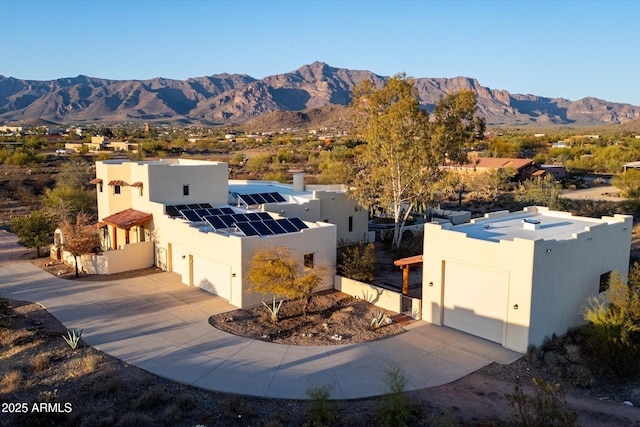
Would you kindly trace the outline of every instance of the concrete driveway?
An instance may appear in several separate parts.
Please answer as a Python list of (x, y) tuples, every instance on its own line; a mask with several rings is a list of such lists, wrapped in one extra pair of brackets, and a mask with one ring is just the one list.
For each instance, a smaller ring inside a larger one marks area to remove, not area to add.
[(57, 278), (27, 262), (8, 262), (18, 250), (14, 236), (0, 231), (0, 295), (12, 299), (38, 302), (67, 327), (84, 329), (84, 341), (102, 351), (157, 375), (179, 382), (207, 389), (261, 397), (304, 399), (309, 386), (334, 384), (332, 399), (351, 399), (386, 394), (385, 372), (396, 367), (401, 368), (408, 378), (407, 390), (421, 389), (451, 382), (493, 362), (508, 364), (520, 358), (521, 354), (504, 349), (500, 345), (444, 327), (433, 326), (425, 322), (416, 322), (408, 327), (406, 333), (390, 338), (369, 343), (329, 346), (299, 346), (276, 344), (238, 337), (215, 329), (208, 324), (208, 316), (235, 309), (225, 301), (204, 291), (181, 284), (178, 275), (165, 272), (142, 277), (109, 282), (69, 281)]

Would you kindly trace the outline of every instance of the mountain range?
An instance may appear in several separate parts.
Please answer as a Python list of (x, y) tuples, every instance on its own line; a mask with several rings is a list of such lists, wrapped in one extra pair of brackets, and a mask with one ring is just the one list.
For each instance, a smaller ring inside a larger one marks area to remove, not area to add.
[[(59, 123), (150, 121), (190, 124), (217, 125), (237, 125), (275, 114), (291, 115), (294, 111), (297, 118), (322, 111), (326, 122), (330, 123), (334, 118), (332, 114), (345, 116), (344, 108), (338, 107), (349, 105), (352, 87), (365, 79), (371, 80), (380, 88), (388, 78), (369, 71), (335, 68), (321, 62), (315, 62), (291, 72), (258, 79), (242, 74), (223, 74), (179, 80), (156, 78), (149, 80), (112, 80), (82, 76), (45, 81), (27, 80), (0, 76), (0, 121), (8, 122), (41, 119)], [(442, 96), (464, 89), (475, 91), (478, 103), (478, 114), (486, 119), (488, 126), (540, 126), (563, 125), (587, 126), (624, 123), (640, 117), (640, 107), (589, 97), (574, 101), (562, 98), (550, 98), (527, 94), (515, 94), (482, 86), (476, 79), (466, 77), (444, 78), (415, 78), (421, 105), (430, 110)]]

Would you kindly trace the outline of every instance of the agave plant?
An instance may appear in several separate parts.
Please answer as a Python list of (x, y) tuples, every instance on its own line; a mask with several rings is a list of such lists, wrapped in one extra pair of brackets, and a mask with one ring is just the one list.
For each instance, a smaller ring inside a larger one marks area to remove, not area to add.
[(262, 302), (263, 305), (267, 308), (271, 315), (271, 322), (273, 323), (277, 323), (279, 319), (279, 313), (283, 300), (279, 301), (278, 305), (277, 303), (276, 305), (276, 299), (274, 295), (271, 307), (270, 305), (263, 301)]
[(387, 316), (381, 311), (377, 311), (377, 312), (372, 319), (371, 324), (371, 326), (375, 329), (377, 329), (381, 327), (385, 322)]
[(78, 348), (80, 340), (83, 334), (83, 330), (79, 330), (74, 328), (70, 329), (67, 329), (67, 336), (63, 335), (62, 337), (69, 346), (74, 350)]

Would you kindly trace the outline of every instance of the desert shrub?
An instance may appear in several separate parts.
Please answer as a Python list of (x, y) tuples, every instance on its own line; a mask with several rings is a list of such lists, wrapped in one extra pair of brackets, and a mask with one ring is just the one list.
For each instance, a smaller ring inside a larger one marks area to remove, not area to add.
[(378, 421), (379, 425), (393, 427), (406, 426), (410, 424), (417, 411), (417, 407), (405, 394), (405, 390), (408, 380), (405, 374), (397, 367), (386, 372), (386, 381), (389, 393), (383, 396), (375, 410), (376, 417)]
[(258, 155), (251, 157), (247, 160), (246, 165), (247, 170), (251, 172), (258, 173), (263, 171), (268, 168), (270, 163), (272, 163), (272, 155)]
[(35, 356), (31, 361), (31, 366), (35, 374), (47, 370), (51, 365), (51, 358), (49, 354), (45, 353), (42, 353)]
[(121, 379), (117, 376), (113, 370), (106, 370), (98, 375), (95, 379), (95, 381), (90, 389), (95, 397), (115, 395), (119, 394), (123, 389), (123, 383)]
[(326, 384), (322, 386), (311, 386), (306, 390), (306, 394), (309, 399), (307, 402), (305, 415), (309, 425), (316, 427), (333, 425), (336, 417), (334, 405), (330, 399), (331, 393), (334, 387), (334, 384)]
[(531, 427), (545, 427), (560, 426), (564, 427), (577, 426), (577, 416), (575, 412), (570, 412), (566, 407), (565, 394), (559, 384), (552, 384), (540, 379), (533, 378), (533, 395), (528, 395), (524, 393), (519, 376), (515, 385), (513, 394), (505, 396), (512, 410), (511, 419), (512, 425), (516, 426)]
[(23, 379), (23, 375), (21, 370), (17, 369), (4, 375), (0, 381), (0, 389), (3, 393), (8, 394), (15, 392), (19, 388), (22, 383)]
[(584, 317), (590, 324), (584, 328), (586, 350), (590, 353), (593, 368), (615, 379), (621, 380), (629, 376), (637, 375), (640, 371), (640, 305), (640, 266), (636, 262), (630, 271), (628, 284), (623, 283), (616, 272), (612, 273), (609, 289), (598, 297), (590, 298), (584, 309)]
[(157, 408), (157, 407), (164, 406), (167, 402), (171, 401), (172, 397), (166, 389), (158, 387), (152, 386), (143, 393), (133, 402), (132, 407), (138, 410), (147, 410)]
[(94, 372), (98, 367), (102, 361), (102, 356), (98, 354), (88, 354), (83, 357), (83, 362), (86, 372)]
[(375, 247), (373, 243), (367, 245), (361, 244), (355, 246), (343, 248), (340, 254), (339, 260), (337, 268), (340, 275), (355, 280), (367, 283), (371, 283), (374, 279)]
[(262, 179), (270, 181), (275, 181), (283, 183), (286, 183), (287, 180), (285, 171), (283, 170), (278, 170), (276, 171), (269, 171), (264, 173)]

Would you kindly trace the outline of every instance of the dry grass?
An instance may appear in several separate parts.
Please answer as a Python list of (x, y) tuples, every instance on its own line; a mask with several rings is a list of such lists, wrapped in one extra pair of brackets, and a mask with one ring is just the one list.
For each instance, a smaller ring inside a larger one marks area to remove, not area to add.
[(31, 362), (31, 366), (35, 374), (45, 371), (51, 367), (51, 355), (48, 353), (42, 353), (37, 355), (33, 358)]
[(12, 393), (19, 389), (22, 384), (23, 380), (23, 375), (21, 369), (15, 369), (10, 372), (2, 377), (0, 381), (1, 389), (3, 393), (8, 394)]

